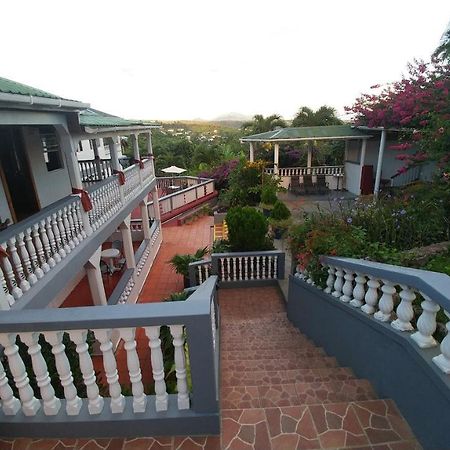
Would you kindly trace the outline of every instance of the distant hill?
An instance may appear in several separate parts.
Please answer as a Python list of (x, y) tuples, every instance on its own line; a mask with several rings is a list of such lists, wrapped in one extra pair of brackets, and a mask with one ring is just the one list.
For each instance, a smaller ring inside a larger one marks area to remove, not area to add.
[(252, 117), (242, 114), (233, 112), (231, 113), (225, 114), (217, 117), (212, 120), (215, 122), (220, 122), (224, 121), (229, 122), (227, 121), (236, 122), (243, 122), (248, 121), (252, 119)]
[(195, 133), (211, 132), (215, 129), (225, 131), (235, 131), (241, 127), (243, 121), (229, 120), (215, 120), (211, 121), (201, 120), (177, 120), (175, 121), (161, 121), (163, 128), (168, 129), (183, 129), (190, 130)]

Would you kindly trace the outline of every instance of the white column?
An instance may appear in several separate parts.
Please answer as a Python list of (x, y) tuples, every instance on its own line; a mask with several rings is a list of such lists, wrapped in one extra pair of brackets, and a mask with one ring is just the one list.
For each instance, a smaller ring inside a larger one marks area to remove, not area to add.
[(365, 163), (366, 151), (367, 139), (362, 139), (361, 142), (361, 147), (360, 166), (359, 186), (359, 194), (361, 194), (361, 189), (362, 173), (363, 167)]
[(254, 162), (254, 144), (255, 143), (251, 142), (249, 144), (249, 160), (250, 162)]
[(150, 192), (152, 192), (153, 206), (154, 216), (153, 218), (158, 221), (162, 220), (161, 219), (160, 209), (159, 205), (159, 201), (158, 190), (156, 184), (153, 190)]
[(126, 261), (126, 265), (128, 269), (134, 269), (136, 266), (133, 245), (132, 240), (130, 223), (131, 219), (131, 215), (128, 215), (120, 225), (119, 228), (121, 231), (123, 244), (123, 248), (124, 254)]
[(277, 143), (275, 143), (274, 148), (274, 175), (278, 175), (279, 171), (279, 144)]
[(103, 305), (107, 305), (107, 301), (100, 266), (101, 247), (99, 247), (91, 257), (86, 264), (85, 267), (88, 279), (90, 290), (93, 300), (93, 304), (98, 306)]
[(97, 174), (99, 180), (101, 180), (103, 179), (100, 162), (100, 157), (98, 151), (97, 139), (92, 139), (93, 146), (94, 160), (95, 165)]
[(122, 167), (119, 162), (119, 154), (121, 149), (120, 148), (120, 140), (117, 136), (113, 138), (107, 138), (109, 146), (111, 159), (112, 168), (115, 170), (122, 171)]
[[(310, 145), (307, 150), (307, 167), (310, 168), (312, 167), (312, 148)], [(310, 171), (307, 172), (310, 173)]]
[(381, 133), (379, 149), (377, 165), (375, 182), (374, 191), (374, 195), (377, 197), (379, 193), (381, 176), (382, 166), (386, 140), (386, 131), (384, 128)]
[(142, 220), (142, 226), (144, 237), (144, 239), (150, 239), (150, 232), (149, 217), (147, 204), (145, 199), (143, 199), (140, 203), (141, 216)]
[(138, 138), (138, 134), (133, 134), (130, 136), (131, 138), (133, 150), (133, 155), (134, 159), (139, 160), (140, 160), (140, 156)]

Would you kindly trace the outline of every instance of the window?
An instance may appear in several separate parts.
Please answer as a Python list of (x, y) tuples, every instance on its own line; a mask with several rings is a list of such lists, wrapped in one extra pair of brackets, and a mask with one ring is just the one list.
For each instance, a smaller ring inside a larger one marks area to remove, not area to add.
[(53, 127), (39, 127), (40, 135), (44, 157), (48, 172), (51, 171), (63, 168), (62, 156), (58, 138)]
[(361, 141), (359, 140), (349, 140), (347, 146), (347, 156), (346, 161), (349, 162), (353, 163), (358, 164), (360, 163), (361, 153)]
[(83, 148), (82, 141), (79, 141), (78, 148), (77, 147), (77, 152), (83, 152)]
[(94, 150), (94, 140), (92, 139), (90, 140), (89, 141), (90, 149), (93, 150)]

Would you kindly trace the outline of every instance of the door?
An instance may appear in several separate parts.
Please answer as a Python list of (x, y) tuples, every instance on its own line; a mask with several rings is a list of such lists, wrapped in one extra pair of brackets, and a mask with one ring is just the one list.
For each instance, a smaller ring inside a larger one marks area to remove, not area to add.
[(15, 222), (21, 221), (39, 211), (39, 205), (30, 171), (28, 160), (25, 150), (21, 127), (16, 126), (0, 126), (0, 155), (1, 173), (7, 197), (9, 202), (9, 206)]

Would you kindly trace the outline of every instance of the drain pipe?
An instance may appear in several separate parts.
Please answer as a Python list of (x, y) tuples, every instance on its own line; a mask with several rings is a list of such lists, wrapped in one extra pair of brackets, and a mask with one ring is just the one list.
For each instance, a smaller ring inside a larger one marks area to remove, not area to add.
[(385, 148), (386, 140), (386, 130), (387, 129), (383, 128), (381, 133), (379, 149), (378, 157), (376, 174), (374, 190), (374, 196), (378, 198), (380, 188), (381, 174), (382, 165), (383, 161), (383, 157)]

